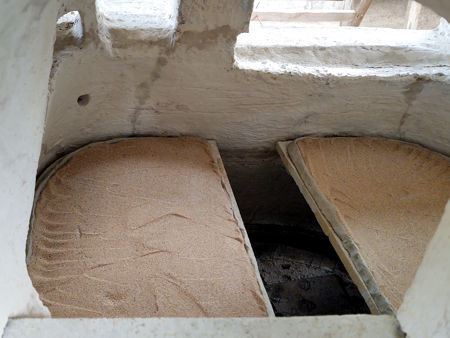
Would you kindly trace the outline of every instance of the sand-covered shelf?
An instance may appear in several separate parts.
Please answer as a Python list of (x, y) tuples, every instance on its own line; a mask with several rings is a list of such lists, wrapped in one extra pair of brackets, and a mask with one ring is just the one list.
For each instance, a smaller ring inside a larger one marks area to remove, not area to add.
[(318, 220), (371, 309), (375, 313), (393, 313), (398, 309), (423, 257), (426, 247), (437, 227), (450, 194), (450, 162), (446, 157), (416, 145), (399, 141), (377, 138), (355, 137), (336, 137), (322, 138), (304, 137), (291, 142), (279, 142), (278, 149), (286, 166), (313, 210)]
[(184, 137), (180, 138), (138, 138), (117, 140), (88, 146), (61, 159), (48, 169), (39, 179), (29, 238), (27, 261), (30, 277), (42, 300), (54, 317), (220, 317), (265, 316), (272, 312), (256, 268), (256, 263), (218, 152), (214, 142)]

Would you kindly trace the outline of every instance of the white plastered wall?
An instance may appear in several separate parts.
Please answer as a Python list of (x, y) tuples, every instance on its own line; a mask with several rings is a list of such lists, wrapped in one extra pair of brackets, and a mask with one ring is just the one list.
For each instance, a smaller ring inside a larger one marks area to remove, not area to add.
[(31, 283), (27, 273), (25, 262), (25, 244), (27, 236), (29, 219), (34, 193), (35, 179), (38, 161), (47, 101), (49, 73), (52, 61), (53, 41), (55, 33), (55, 18), (57, 11), (56, 3), (42, 0), (36, 1), (9, 0), (1, 2), (0, 8), (0, 176), (0, 333), (9, 316), (43, 316), (48, 315)]
[[(373, 135), (412, 141), (448, 154), (450, 141), (445, 125), (450, 123), (450, 97), (446, 94), (450, 89), (449, 66), (445, 59), (445, 37), (439, 32), (421, 32), (412, 52), (405, 41), (411, 41), (415, 32), (387, 33), (386, 47), (378, 37), (358, 46), (351, 46), (343, 54), (344, 45), (331, 52), (322, 45), (314, 46), (314, 39), (308, 39), (310, 46), (306, 48), (302, 37), (314, 32), (293, 34), (296, 40), (274, 39), (285, 46), (260, 45), (281, 57), (263, 62), (251, 62), (249, 66), (239, 63), (234, 49), (237, 35), (246, 30), (252, 7), (251, 1), (193, 1), (183, 0), (179, 6), (178, 25), (172, 36), (158, 39), (158, 30), (146, 32), (154, 36), (136, 41), (141, 32), (128, 33), (128, 28), (105, 30), (102, 14), (93, 10), (82, 15), (86, 36), (81, 47), (70, 46), (56, 55), (49, 86), (51, 91), (39, 168), (43, 169), (56, 158), (89, 142), (130, 135), (194, 135), (217, 141), (245, 221), (247, 215), (254, 215), (251, 222), (262, 222), (269, 212), (271, 221), (277, 223), (276, 215), (281, 208), (296, 210), (307, 206), (304, 202), (288, 198), (281, 199), (290, 182), (276, 154), (274, 146), (276, 142), (306, 135)], [(337, 53), (343, 59), (360, 63), (320, 65), (323, 60), (334, 60)], [(77, 97), (90, 94), (90, 103), (84, 106), (77, 105)], [(67, 10), (78, 10), (83, 1), (71, 3)], [(319, 65), (316, 69), (304, 70), (304, 62)], [(284, 57), (290, 43), (295, 47), (290, 50), (291, 59)], [(96, 15), (100, 23), (99, 34), (95, 34)], [(241, 159), (251, 157), (252, 165), (245, 165)], [(359, 68), (365, 60), (371, 60), (364, 70)], [(247, 40), (257, 42), (257, 38), (251, 34)], [(444, 43), (432, 40), (437, 34)], [(440, 55), (428, 58), (435, 49)], [(250, 48), (249, 53), (256, 57), (255, 49)], [(292, 58), (301, 66), (292, 66)], [(368, 34), (366, 30), (355, 41)], [(275, 197), (283, 202), (272, 203)], [(287, 195), (297, 193), (292, 188)], [(241, 181), (247, 188), (241, 190)], [(269, 186), (264, 182), (276, 182)]]
[[(367, 58), (389, 58), (390, 62), (371, 65), (362, 71), (355, 71), (355, 65), (344, 66), (331, 64), (320, 71), (306, 71), (293, 68), (281, 60), (261, 66), (237, 68), (234, 62), (234, 46), (237, 35), (245, 29), (252, 5), (247, 1), (210, 1), (204, 5), (197, 1), (182, 1), (179, 10), (179, 25), (174, 35), (175, 43), (168, 38), (142, 40), (139, 44), (126, 38), (126, 29), (110, 37), (117, 48), (107, 48), (94, 36), (86, 38), (82, 49), (70, 48), (57, 55), (50, 82), (51, 92), (40, 164), (41, 169), (56, 157), (90, 141), (129, 135), (174, 135), (187, 134), (216, 139), (221, 151), (252, 149), (273, 151), (275, 142), (304, 135), (376, 135), (416, 142), (435, 150), (448, 153), (450, 149), (450, 137), (445, 127), (450, 121), (450, 97), (446, 94), (450, 89), (450, 73), (444, 47), (433, 46), (422, 31), (417, 38), (423, 42), (416, 58), (422, 65), (415, 67), (414, 61), (403, 56), (409, 52), (402, 37), (388, 40), (389, 48), (374, 50), (369, 48), (356, 50), (363, 62)], [(444, 52), (443, 56), (428, 61), (439, 66), (428, 70), (429, 64), (423, 65), (423, 61), (433, 49)], [(319, 48), (302, 49), (307, 56), (296, 60), (311, 62), (310, 55), (320, 54)], [(89, 93), (91, 100), (87, 106), (77, 106), (77, 96)], [(375, 39), (374, 44), (383, 43)], [(411, 40), (411, 34), (404, 35)]]
[(404, 331), (411, 337), (448, 337), (450, 333), (450, 269), (448, 260), (450, 256), (450, 202), (448, 202), (440, 224), (428, 246), (421, 265), (410, 288), (406, 294), (403, 302), (398, 312), (398, 317)]
[[(450, 153), (448, 128), (450, 112), (450, 79), (448, 67), (441, 72), (425, 77), (414, 72), (390, 76), (335, 74), (317, 74), (283, 71), (276, 72), (238, 69), (233, 66), (235, 37), (246, 29), (253, 1), (185, 0), (180, 3), (178, 28), (174, 34), (175, 44), (166, 39), (119, 45), (118, 50), (107, 50), (98, 36), (97, 19), (94, 1), (5, 0), (0, 3), (0, 111), (2, 118), (0, 138), (0, 186), (0, 246), (2, 250), (0, 265), (0, 329), (9, 317), (47, 314), (31, 285), (25, 266), (25, 244), (41, 141), (42, 145), (40, 164), (42, 168), (59, 155), (88, 142), (119, 136), (138, 135), (170, 135), (189, 134), (217, 140), (221, 151), (229, 152), (245, 150), (271, 152), (276, 141), (312, 134), (334, 134), (377, 135), (414, 141), (445, 153)], [(61, 2), (65, 11), (80, 10), (85, 32), (82, 47), (69, 47), (56, 56), (52, 67), (52, 47), (58, 10)], [(78, 106), (77, 96), (89, 93), (91, 100), (87, 106)], [(450, 17), (446, 1), (442, 1), (443, 16)], [(439, 1), (431, 1), (435, 6), (439, 9)], [(46, 124), (44, 137), (43, 130), (45, 115)]]

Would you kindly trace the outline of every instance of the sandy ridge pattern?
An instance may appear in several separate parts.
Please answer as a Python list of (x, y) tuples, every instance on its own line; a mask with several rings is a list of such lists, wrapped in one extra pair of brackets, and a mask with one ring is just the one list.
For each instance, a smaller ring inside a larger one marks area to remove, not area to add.
[(245, 248), (243, 237), (233, 214), (229, 197), (222, 186), (221, 177), (207, 142), (199, 139), (184, 138), (136, 138), (109, 144), (102, 144), (79, 151), (48, 180), (37, 201), (31, 233), (31, 252), (28, 263), (28, 270), (34, 286), (53, 317), (219, 317), (268, 316), (254, 270)]
[(331, 224), (335, 227), (343, 227), (358, 248), (381, 291), (394, 308), (398, 309), (421, 261), (427, 244), (436, 230), (450, 194), (450, 168), (448, 159), (441, 155), (418, 146), (398, 141), (374, 138), (352, 137), (339, 137), (335, 138), (303, 138), (295, 141), (303, 160), (307, 174), (314, 183), (316, 192), (311, 191), (312, 195), (319, 192), (325, 197), (327, 205), (318, 205), (322, 210), (334, 210), (339, 224)]

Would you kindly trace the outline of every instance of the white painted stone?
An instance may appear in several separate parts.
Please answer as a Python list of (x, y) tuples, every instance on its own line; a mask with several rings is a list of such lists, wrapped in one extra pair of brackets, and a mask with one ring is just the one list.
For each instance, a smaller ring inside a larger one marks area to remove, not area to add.
[(54, 53), (57, 53), (61, 50), (68, 48), (75, 47), (79, 47), (82, 42), (83, 34), (83, 27), (80, 15), (78, 11), (72, 11), (67, 13), (62, 16), (57, 20), (56, 29), (56, 38), (54, 48)]
[(333, 69), (337, 68), (343, 76), (385, 76), (415, 74), (427, 74), (443, 72), (449, 75), (450, 57), (450, 37), (442, 32), (446, 26), (444, 21), (436, 30), (415, 30), (380, 28), (332, 27), (307, 27), (292, 29), (267, 29), (249, 33), (239, 34), (235, 48), (235, 63), (237, 68), (269, 72), (276, 70), (283, 72), (320, 74), (328, 70), (330, 74), (340, 74)]
[(57, 21), (57, 31), (62, 33), (63, 32), (71, 35), (78, 40), (82, 38), (83, 32), (80, 15), (77, 11), (71, 11), (60, 17)]
[(73, 337), (103, 337), (107, 338), (122, 337), (209, 337), (213, 338), (220, 337), (309, 337), (376, 338), (400, 338), (402, 335), (395, 318), (387, 316), (361, 315), (348, 315), (344, 316), (297, 317), (285, 318), (230, 318), (226, 319), (172, 318), (124, 319), (15, 319), (8, 322), (3, 338), (37, 338), (44, 337), (48, 338)]
[(403, 329), (410, 338), (449, 337), (450, 333), (450, 269), (449, 265), (450, 249), (450, 201), (448, 202), (440, 224), (428, 246), (421, 264), (416, 274), (414, 281), (405, 296), (405, 299), (398, 312), (398, 317)]
[(0, 280), (0, 335), (9, 316), (45, 316), (49, 314), (40, 301), (28, 276), (25, 263), (25, 249), (30, 213), (34, 194), (35, 178), (42, 136), (48, 90), (48, 78), (52, 61), (52, 46), (54, 38), (57, 8), (52, 1), (1, 1), (0, 8), (0, 129)]
[[(134, 45), (139, 44), (144, 44), (150, 41), (156, 41), (166, 39), (173, 40), (178, 21), (178, 12), (179, 0), (139, 0), (135, 1), (115, 0), (96, 0), (96, 7), (98, 22), (100, 29), (100, 39), (105, 43), (106, 47), (111, 54), (115, 54), (114, 49), (121, 48), (129, 48)], [(144, 52), (140, 49), (141, 54)]]

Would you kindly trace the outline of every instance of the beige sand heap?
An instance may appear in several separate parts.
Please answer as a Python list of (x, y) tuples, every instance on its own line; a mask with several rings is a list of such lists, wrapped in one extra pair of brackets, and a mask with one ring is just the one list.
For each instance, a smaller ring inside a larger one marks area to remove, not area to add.
[(398, 309), (421, 261), (426, 247), (438, 225), (450, 193), (450, 178), (449, 161), (443, 156), (418, 146), (398, 141), (373, 138), (355, 137), (343, 137), (339, 138), (302, 138), (292, 142), (280, 142), (278, 148), (284, 162), (311, 206), (323, 229), (330, 239), (373, 312), (391, 313)]
[(49, 182), (40, 184), (43, 188), (35, 206), (28, 256), (28, 269), (34, 286), (53, 317), (212, 317), (267, 316), (268, 312), (253, 264), (246, 250), (244, 236), (240, 229), (241, 221), (221, 162), (214, 143), (192, 138), (137, 138), (87, 147), (66, 158), (45, 174)]

